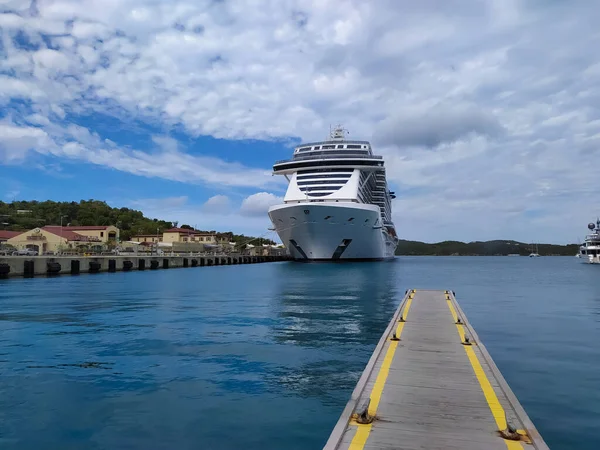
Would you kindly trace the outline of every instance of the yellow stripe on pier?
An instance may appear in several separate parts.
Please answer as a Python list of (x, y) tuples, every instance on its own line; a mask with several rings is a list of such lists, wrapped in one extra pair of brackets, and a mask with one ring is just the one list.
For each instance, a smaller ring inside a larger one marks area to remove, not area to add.
[[(399, 341), (394, 340), (390, 340), (383, 362), (378, 374), (370, 396), (371, 401), (369, 405), (368, 412), (370, 416), (376, 416), (378, 406), (380, 402), (382, 393), (388, 376), (390, 367)], [(349, 447), (350, 450), (363, 450), (371, 430), (373, 424), (359, 424), (354, 420), (350, 423), (358, 428), (355, 435)], [(414, 292), (407, 297), (403, 311), (403, 319), (406, 320), (414, 294)], [(398, 340), (401, 336), (405, 322), (398, 322), (395, 333)]]
[(525, 447), (544, 450), (548, 448), (514, 395), (470, 325), (451, 291), (410, 290), (407, 294), (384, 333), (324, 449), (376, 450), (393, 448), (496, 449), (521, 450)]

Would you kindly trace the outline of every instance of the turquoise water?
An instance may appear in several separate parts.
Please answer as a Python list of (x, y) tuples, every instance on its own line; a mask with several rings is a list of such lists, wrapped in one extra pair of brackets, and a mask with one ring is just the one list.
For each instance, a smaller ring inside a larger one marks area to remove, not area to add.
[(280, 263), (28, 279), (0, 280), (0, 449), (277, 449), (320, 449), (328, 437), (384, 328), (407, 288), (452, 289), (510, 385), (552, 449), (600, 449), (600, 268), (581, 264), (574, 258), (402, 257), (391, 263), (325, 264)]

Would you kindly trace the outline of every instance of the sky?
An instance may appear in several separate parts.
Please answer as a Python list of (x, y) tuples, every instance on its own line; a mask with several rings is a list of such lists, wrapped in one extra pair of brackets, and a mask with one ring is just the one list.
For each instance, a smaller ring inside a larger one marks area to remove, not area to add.
[(282, 201), (287, 186), (284, 178), (271, 175), (273, 162), (290, 157), (294, 144), (326, 138), (331, 124), (343, 124), (352, 138), (370, 140), (376, 152), (385, 158), (388, 181), (398, 198), (393, 201), (393, 215), (400, 238), (426, 241), (512, 239), (528, 242), (570, 243), (584, 238), (587, 223), (599, 216), (598, 202), (599, 173), (593, 163), (600, 147), (600, 10), (595, 0), (238, 0), (0, 0), (0, 201), (105, 199), (111, 206), (136, 208), (151, 216), (211, 229), (273, 237), (266, 212), (269, 206)]

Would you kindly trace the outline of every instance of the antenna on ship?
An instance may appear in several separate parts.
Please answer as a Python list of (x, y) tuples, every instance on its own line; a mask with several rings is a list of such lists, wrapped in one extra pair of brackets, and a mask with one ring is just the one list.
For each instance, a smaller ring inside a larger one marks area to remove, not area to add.
[(344, 140), (347, 134), (349, 134), (348, 130), (347, 130), (340, 124), (338, 124), (332, 131), (330, 125), (330, 139), (339, 140)]

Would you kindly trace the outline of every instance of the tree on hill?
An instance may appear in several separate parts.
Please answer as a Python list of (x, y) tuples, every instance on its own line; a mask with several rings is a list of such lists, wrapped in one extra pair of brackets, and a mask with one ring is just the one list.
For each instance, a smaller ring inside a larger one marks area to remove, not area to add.
[[(518, 254), (525, 257), (531, 253), (531, 245), (515, 241), (505, 241), (497, 240), (481, 242), (477, 241), (467, 243), (456, 241), (445, 241), (432, 244), (415, 241), (400, 240), (396, 253), (398, 255), (432, 255), (447, 256), (451, 255), (470, 256), (488, 256)], [(574, 244), (565, 245), (539, 244), (538, 248), (541, 255), (560, 255), (571, 256), (576, 254), (578, 250), (578, 245)]]
[[(142, 212), (128, 208), (113, 208), (103, 201), (91, 199), (78, 202), (32, 201), (15, 201), (10, 203), (0, 202), (0, 223), (8, 225), (0, 225), (0, 229), (23, 231), (47, 225), (61, 225), (61, 218), (63, 225), (83, 226), (100, 225), (115, 225), (121, 230), (121, 241), (130, 240), (132, 235), (145, 234), (150, 234), (154, 235), (172, 227), (176, 227), (178, 223), (155, 218), (146, 218)], [(234, 242), (245, 242), (254, 238), (227, 232), (231, 235)], [(180, 228), (194, 229), (189, 225), (183, 224)], [(265, 243), (275, 243), (269, 240), (264, 240)]]

